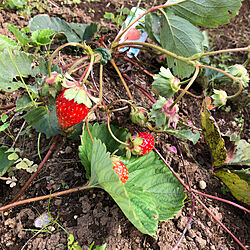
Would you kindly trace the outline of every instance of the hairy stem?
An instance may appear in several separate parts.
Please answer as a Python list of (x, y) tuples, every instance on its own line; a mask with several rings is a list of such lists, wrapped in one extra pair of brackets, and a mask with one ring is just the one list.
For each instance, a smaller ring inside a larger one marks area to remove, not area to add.
[(225, 53), (233, 52), (248, 51), (249, 49), (249, 45), (248, 47), (240, 48), (229, 49), (214, 51), (203, 53), (202, 56), (207, 56), (216, 54)]
[(186, 92), (191, 86), (197, 77), (200, 69), (199, 64), (196, 64), (196, 68), (195, 72), (193, 76), (185, 88), (182, 92), (177, 98), (171, 105), (169, 108), (171, 110), (180, 100), (184, 95)]

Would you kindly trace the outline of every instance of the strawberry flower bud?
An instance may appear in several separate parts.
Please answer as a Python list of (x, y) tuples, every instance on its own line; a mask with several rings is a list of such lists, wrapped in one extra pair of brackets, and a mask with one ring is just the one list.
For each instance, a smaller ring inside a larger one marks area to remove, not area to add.
[(145, 127), (144, 126), (148, 120), (147, 110), (145, 108), (141, 107), (139, 107), (131, 106), (130, 118), (133, 123), (141, 127)]
[(211, 96), (214, 101), (213, 102), (216, 107), (220, 107), (226, 104), (227, 100), (227, 93), (223, 90), (218, 90), (214, 89), (214, 94)]
[(180, 81), (177, 77), (173, 76), (170, 70), (163, 67), (161, 67), (160, 72), (160, 73), (155, 75), (154, 77), (154, 81), (152, 85), (153, 92), (158, 95), (162, 96), (166, 98), (171, 98), (180, 88)]
[(228, 72), (234, 76), (237, 77), (239, 77), (242, 82), (244, 87), (247, 87), (248, 85), (249, 79), (249, 75), (246, 68), (243, 65), (237, 64), (235, 65), (234, 65), (230, 67), (229, 66)]

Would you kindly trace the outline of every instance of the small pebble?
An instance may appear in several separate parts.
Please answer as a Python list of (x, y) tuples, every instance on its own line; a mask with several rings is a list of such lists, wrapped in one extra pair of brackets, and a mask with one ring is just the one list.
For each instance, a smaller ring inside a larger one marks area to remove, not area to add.
[(68, 154), (70, 154), (72, 152), (72, 148), (69, 146), (68, 145), (65, 149), (65, 153)]
[(206, 182), (202, 180), (200, 182), (199, 180), (199, 185), (200, 189), (204, 190), (206, 187)]

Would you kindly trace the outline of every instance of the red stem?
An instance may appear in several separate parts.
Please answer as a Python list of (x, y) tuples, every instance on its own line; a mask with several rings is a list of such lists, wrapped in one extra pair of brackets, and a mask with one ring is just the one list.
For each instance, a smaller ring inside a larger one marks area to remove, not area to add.
[[(193, 196), (204, 208), (215, 220), (217, 222), (222, 226), (222, 228), (226, 230), (239, 245), (244, 249), (246, 249), (244, 245), (240, 242), (230, 230), (211, 212), (202, 202), (194, 193)], [(164, 158), (156, 148), (154, 148), (154, 150), (160, 158), (164, 163), (170, 170), (180, 182), (184, 187), (188, 192), (189, 190), (189, 188), (184, 182), (176, 173), (173, 169), (167, 162)]]
[(145, 89), (146, 88), (144, 88), (133, 81), (131, 77), (130, 78), (127, 74), (123, 74), (124, 77), (128, 80), (136, 87), (141, 90), (142, 93), (147, 97), (148, 97), (149, 100), (151, 100), (151, 102), (155, 103), (156, 101), (153, 97), (149, 95)]
[(44, 165), (50, 156), (52, 152), (56, 145), (56, 143), (59, 137), (59, 135), (57, 135), (54, 139), (52, 145), (51, 145), (49, 150), (43, 160), (39, 165), (36, 172), (35, 171), (23, 187), (14, 198), (11, 202), (12, 203), (18, 200), (22, 195), (28, 187), (30, 184), (40, 171), (41, 169)]
[(10, 109), (4, 113), (0, 115), (0, 117), (2, 117), (7, 114), (14, 110), (15, 110), (16, 107), (14, 107)]
[(83, 74), (78, 82), (81, 83), (83, 79), (88, 71), (89, 67), (89, 64), (88, 66), (85, 70)]

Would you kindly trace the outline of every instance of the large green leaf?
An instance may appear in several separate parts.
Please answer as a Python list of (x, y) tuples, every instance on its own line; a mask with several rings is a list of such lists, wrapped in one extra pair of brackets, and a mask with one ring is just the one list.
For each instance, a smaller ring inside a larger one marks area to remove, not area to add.
[[(155, 235), (158, 225), (158, 221), (164, 221), (172, 217), (182, 208), (185, 197), (182, 186), (175, 177), (165, 165), (165, 164), (158, 159), (157, 155), (153, 152), (141, 157), (133, 157), (129, 160), (125, 158), (121, 158), (121, 161), (126, 165), (129, 172), (129, 178), (125, 185), (120, 181), (118, 176), (112, 168), (112, 163), (110, 158), (110, 154), (106, 152), (106, 146), (99, 140), (94, 139), (91, 152), (88, 157), (91, 164), (91, 178), (88, 186), (102, 188), (109, 193), (119, 206), (130, 221), (143, 233), (151, 235)], [(80, 148), (80, 155), (84, 153), (85, 149), (84, 144)]]
[[(241, 0), (189, 0), (174, 6), (170, 7), (170, 8), (175, 14), (188, 20), (195, 25), (199, 25), (209, 27), (216, 27), (223, 24), (228, 23), (230, 18), (234, 17), (238, 12), (241, 6)], [(168, 0), (168, 4), (174, 3), (180, 0)]]
[(212, 116), (208, 108), (209, 105), (211, 100), (207, 99), (206, 98), (203, 102), (202, 106), (201, 115), (201, 119), (202, 127), (205, 139), (210, 149), (213, 160), (213, 165), (216, 166), (214, 167), (223, 165), (226, 160), (227, 156), (227, 151), (225, 147), (225, 142), (221, 135), (219, 128), (215, 120)]
[(8, 149), (9, 148), (5, 146), (1, 146), (0, 149), (0, 163), (1, 161), (0, 168), (0, 177), (4, 175), (8, 169), (8, 168), (12, 166), (15, 161), (14, 160), (10, 160), (8, 159), (8, 155), (12, 154), (10, 153), (6, 153), (6, 152)]
[(20, 48), (20, 47), (15, 41), (8, 37), (1, 34), (0, 35), (0, 51), (1, 53), (4, 49), (9, 48), (11, 50), (19, 50)]
[(243, 202), (249, 205), (250, 205), (250, 187), (248, 182), (235, 173), (229, 172), (226, 170), (221, 170), (218, 172), (214, 174), (221, 179), (226, 185), (230, 190), (234, 197)]
[[(6, 50), (0, 53), (0, 91), (1, 89), (8, 92), (14, 91), (20, 87), (24, 87), (22, 83), (20, 81), (16, 81), (16, 80), (19, 75), (14, 64), (13, 63), (8, 52)], [(13, 59), (20, 73), (23, 77), (27, 77), (30, 75), (34, 77), (35, 76), (39, 73), (43, 74), (47, 74), (47, 70), (46, 63), (44, 59), (40, 57), (38, 58), (39, 64), (37, 67), (33, 62), (34, 58), (34, 55), (19, 51), (13, 51), (12, 54)]]
[(42, 106), (36, 108), (28, 112), (28, 113), (23, 116), (25, 120), (39, 132), (45, 133), (47, 138), (58, 134), (62, 131), (61, 130), (58, 125), (58, 120), (56, 114), (56, 109), (55, 105), (51, 105), (53, 106), (48, 107), (48, 110), (46, 107)]
[[(93, 126), (89, 124), (89, 130), (91, 134), (92, 138), (100, 139), (107, 147), (107, 150), (112, 153), (116, 150), (117, 150), (120, 144), (116, 141), (113, 138), (110, 134), (108, 130), (107, 126), (108, 125), (95, 123)], [(91, 166), (90, 157), (92, 150), (92, 142), (85, 126), (81, 137), (82, 146), (80, 146), (80, 153), (79, 155), (86, 170), (86, 177), (89, 178), (90, 176), (90, 170)], [(116, 137), (122, 141), (126, 140), (127, 131), (124, 129), (118, 128), (114, 126), (110, 126), (113, 133)], [(121, 155), (122, 153), (121, 151), (117, 151), (115, 155)]]
[[(202, 43), (204, 38), (202, 34), (198, 29), (188, 21), (181, 17), (175, 15), (168, 11), (162, 18), (162, 24), (160, 32), (160, 41), (163, 48), (176, 54), (183, 57), (190, 57), (203, 51)], [(185, 63), (170, 56), (167, 56), (167, 63), (168, 67), (173, 69), (173, 73), (177, 76), (183, 78), (188, 77), (194, 72), (194, 67), (190, 66)]]
[(37, 30), (34, 32), (33, 32), (31, 37), (32, 41), (38, 45), (39, 46), (43, 45), (47, 45), (47, 44), (51, 43), (52, 40), (51, 37), (54, 33), (54, 31), (47, 29), (43, 30)]
[(51, 17), (48, 15), (42, 14), (44, 15), (38, 15), (34, 17), (30, 20), (30, 31), (33, 32), (40, 30), (49, 29), (59, 33), (63, 33), (66, 37), (69, 43), (70, 42), (74, 42), (89, 41), (97, 30), (97, 24), (74, 24), (68, 23), (62, 19), (58, 17)]

